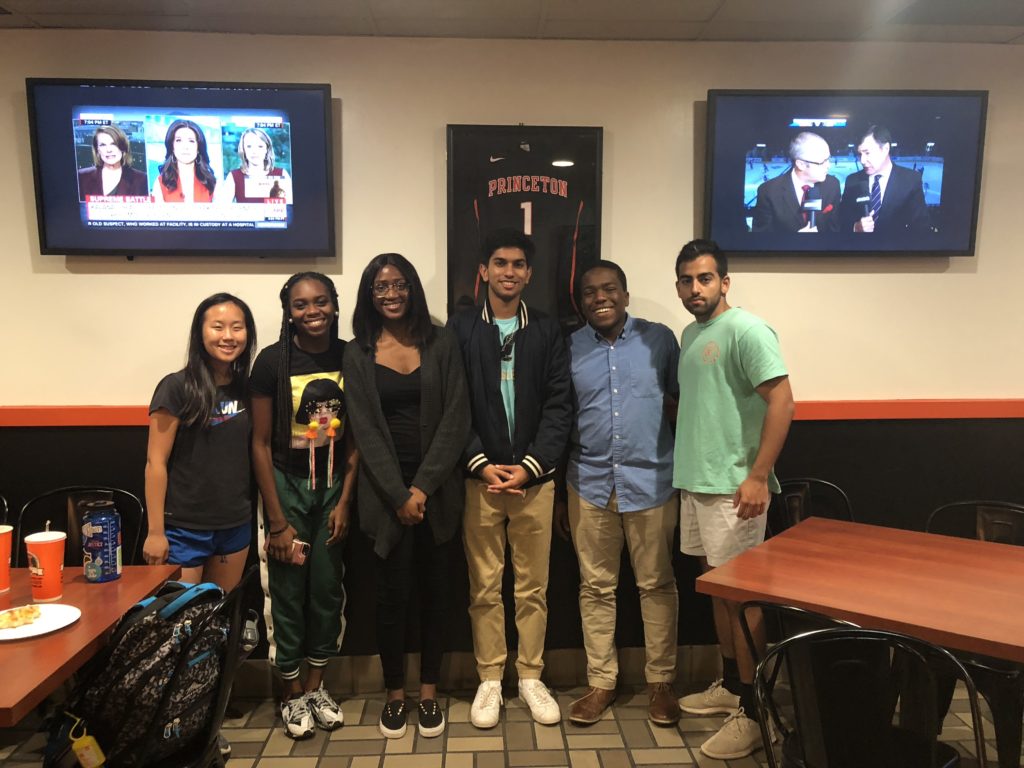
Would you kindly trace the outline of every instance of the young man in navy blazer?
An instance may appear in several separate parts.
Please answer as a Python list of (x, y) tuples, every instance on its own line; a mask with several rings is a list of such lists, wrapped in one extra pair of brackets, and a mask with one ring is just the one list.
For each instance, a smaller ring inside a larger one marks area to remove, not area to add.
[(843, 231), (862, 233), (898, 233), (902, 232), (925, 233), (930, 232), (930, 223), (922, 187), (922, 174), (893, 163), (890, 154), (892, 138), (888, 128), (873, 124), (865, 132), (857, 146), (857, 151), (862, 170), (847, 177), (840, 209)]
[(563, 454), (573, 418), (566, 346), (556, 321), (528, 308), (521, 296), (532, 275), (533, 241), (517, 230), (498, 230), (485, 239), (478, 275), (486, 285), (485, 305), (461, 311), (449, 320), (465, 362), (472, 417), (470, 436), (464, 455), (467, 476), (464, 539), (470, 583), (470, 615), (480, 684), (471, 708), (471, 723), (480, 728), (494, 727), (500, 719), (501, 685), (507, 657), (502, 586), (507, 540), (515, 577), (514, 596), (518, 646), (517, 666), (520, 696), (537, 722), (550, 726), (560, 721), (560, 709), (540, 679), (547, 622), (547, 593), (552, 527), (553, 473)]
[(789, 152), (792, 165), (786, 172), (761, 184), (757, 191), (757, 201), (753, 213), (752, 231), (772, 233), (798, 232), (802, 233), (839, 232), (838, 210), (840, 203), (840, 187), (838, 179), (829, 173), (831, 165), (831, 152), (827, 141), (816, 133), (806, 131), (798, 134), (790, 143)]

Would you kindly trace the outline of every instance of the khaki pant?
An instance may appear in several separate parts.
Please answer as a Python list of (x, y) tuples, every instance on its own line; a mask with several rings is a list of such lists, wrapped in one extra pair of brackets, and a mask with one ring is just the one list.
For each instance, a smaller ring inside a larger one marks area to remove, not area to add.
[(506, 539), (510, 547), (514, 578), (515, 619), (519, 637), (516, 667), (520, 678), (539, 678), (543, 667), (543, 656), (547, 619), (547, 594), (552, 525), (553, 483), (549, 482), (526, 489), (526, 495), (490, 494), (481, 480), (466, 480), (466, 503), (463, 533), (470, 584), (470, 613), (475, 655), (481, 681), (502, 680), (507, 654), (505, 631), (505, 613), (501, 590), (505, 561)]
[(674, 494), (665, 504), (645, 510), (620, 513), (614, 492), (606, 509), (589, 503), (570, 487), (568, 508), (571, 532), (580, 567), (580, 591), (579, 598), (590, 685), (604, 689), (615, 689), (619, 670), (615, 644), (616, 596), (623, 545), (627, 548), (638, 586), (644, 630), (646, 658), (645, 676), (648, 683), (674, 682), (677, 647), (678, 596), (672, 561), (672, 540), (678, 516), (678, 494)]

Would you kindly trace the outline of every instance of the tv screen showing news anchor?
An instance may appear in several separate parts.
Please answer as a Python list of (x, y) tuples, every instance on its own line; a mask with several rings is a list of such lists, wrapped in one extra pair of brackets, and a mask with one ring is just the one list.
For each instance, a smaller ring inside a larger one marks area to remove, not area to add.
[(709, 91), (705, 233), (730, 251), (755, 254), (912, 254), (973, 255), (988, 92), (800, 91)]
[(188, 83), (157, 81), (30, 80), (26, 80), (41, 252), (77, 255), (161, 255), (318, 256), (334, 254), (334, 223), (330, 87), (323, 84)]

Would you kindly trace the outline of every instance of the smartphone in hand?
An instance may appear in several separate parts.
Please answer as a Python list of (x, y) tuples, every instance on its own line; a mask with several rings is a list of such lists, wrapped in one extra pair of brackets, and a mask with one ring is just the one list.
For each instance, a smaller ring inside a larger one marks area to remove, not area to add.
[(293, 539), (290, 562), (296, 565), (300, 565), (304, 564), (310, 550), (310, 544), (297, 539)]

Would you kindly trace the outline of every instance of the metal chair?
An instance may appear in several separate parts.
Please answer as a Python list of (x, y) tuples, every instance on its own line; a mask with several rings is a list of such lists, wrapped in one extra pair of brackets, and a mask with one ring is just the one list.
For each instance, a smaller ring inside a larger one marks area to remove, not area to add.
[[(816, 630), (784, 640), (766, 653), (755, 675), (755, 693), (769, 767), (799, 765), (808, 768), (950, 768), (959, 764), (959, 755), (953, 747), (938, 741), (936, 669), (952, 675), (966, 686), (972, 718), (975, 753), (980, 768), (986, 766), (984, 735), (976, 688), (963, 666), (948, 651), (916, 638), (891, 632), (854, 628)], [(789, 683), (795, 728), (782, 744), (782, 761), (771, 744), (768, 723), (773, 708), (781, 708), (767, 682), (769, 669), (783, 663)], [(894, 719), (891, 704), (897, 691), (900, 695), (899, 715)]]
[(995, 501), (962, 501), (943, 505), (934, 510), (928, 517), (925, 530), (929, 532), (971, 539), (1024, 546), (1024, 505), (1009, 502)]
[(82, 552), (80, 536), (82, 511), (80, 506), (88, 501), (103, 500), (112, 500), (121, 518), (122, 542), (122, 559), (125, 564), (138, 564), (138, 549), (142, 531), (145, 525), (145, 515), (142, 503), (137, 496), (126, 490), (106, 486), (76, 485), (57, 488), (34, 497), (23, 506), (16, 522), (12, 550), (12, 566), (21, 566), (26, 556), (21, 543), (25, 535), (44, 530), (48, 521), (51, 529), (68, 533), (69, 539), (65, 548), (65, 566), (80, 566), (82, 562)]
[[(956, 652), (957, 657), (967, 669), (981, 694), (990, 705), (994, 724), (999, 766), (1003, 768), (1019, 768), (1024, 718), (1024, 666), (1003, 660), (972, 654)], [(926, 532), (1020, 546), (1024, 546), (1024, 505), (998, 501), (962, 501), (940, 506), (931, 513), (926, 524)], [(940, 679), (941, 712), (948, 708), (953, 688), (948, 679)], [(1017, 605), (1006, 605), (1007, 610), (1017, 610)]]
[(828, 481), (816, 478), (796, 478), (780, 480), (781, 493), (773, 499), (768, 511), (768, 519), (767, 523), (769, 535), (778, 534), (806, 518), (814, 516), (849, 521), (854, 521), (851, 504), (847, 495), (840, 487)]
[[(811, 631), (843, 627), (856, 628), (856, 624), (827, 616), (823, 614), (789, 605), (757, 600), (741, 603), (739, 614), (741, 628), (754, 663), (759, 665), (762, 660), (762, 655), (754, 639), (748, 616), (749, 612), (756, 609), (761, 612), (765, 635), (768, 643), (773, 645), (795, 636)], [(775, 707), (770, 704), (770, 714), (776, 731), (783, 743), (792, 743), (793, 737), (792, 730)], [(783, 666), (781, 656), (774, 665), (759, 671), (765, 675), (764, 684), (769, 692), (773, 692)], [(800, 764), (795, 757), (786, 761), (795, 767)]]
[(0, 495), (0, 524), (7, 524), (8, 520), (8, 515), (9, 511), (8, 502), (4, 496)]

